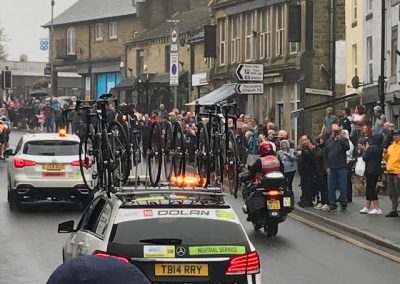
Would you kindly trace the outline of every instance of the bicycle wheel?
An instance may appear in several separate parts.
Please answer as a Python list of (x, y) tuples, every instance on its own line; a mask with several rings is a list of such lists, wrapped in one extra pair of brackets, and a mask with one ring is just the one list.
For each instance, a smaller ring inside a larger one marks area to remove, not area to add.
[(148, 153), (147, 157), (148, 163), (147, 165), (149, 174), (150, 182), (153, 187), (157, 186), (160, 180), (161, 171), (162, 163), (162, 141), (160, 125), (157, 123), (153, 123), (150, 130), (150, 137)]
[(225, 145), (224, 149), (225, 151), (225, 169), (226, 175), (228, 179), (230, 193), (236, 198), (239, 186), (239, 162), (237, 146), (234, 131), (230, 130), (225, 138), (227, 141), (228, 150)]
[(171, 122), (167, 122), (165, 130), (163, 130), (163, 142), (164, 162), (164, 172), (166, 180), (169, 181), (172, 173), (172, 158), (173, 138), (173, 130)]
[(186, 167), (185, 158), (186, 160), (185, 153), (184, 141), (185, 143), (181, 122), (177, 121), (174, 123), (173, 140), (173, 150), (172, 161), (174, 172), (175, 177), (184, 177), (185, 175), (185, 165)]
[(98, 163), (95, 162), (96, 158), (95, 159), (95, 154), (93, 150), (94, 144), (93, 140), (90, 136), (86, 136), (80, 141), (79, 146), (79, 161), (80, 173), (83, 181), (88, 190), (94, 190), (98, 182), (98, 174), (97, 176), (98, 171), (95, 171), (95, 167)]
[(223, 149), (224, 145), (222, 145), (223, 141), (218, 134), (222, 132), (219, 126), (211, 127), (211, 137), (210, 141), (211, 153), (210, 161), (211, 166), (210, 183), (212, 186), (220, 186), (223, 181), (223, 175), (224, 171), (223, 170), (224, 164)]
[(197, 169), (200, 180), (200, 185), (203, 187), (207, 187), (209, 183), (210, 179), (210, 149), (208, 133), (206, 125), (204, 122), (200, 122), (197, 126), (197, 138), (196, 159)]
[(129, 177), (130, 171), (130, 147), (125, 131), (119, 122), (112, 122), (109, 126), (107, 132), (109, 136), (110, 146), (110, 153), (113, 153), (113, 157), (112, 162), (113, 162), (112, 169), (112, 173), (113, 177), (112, 181), (114, 186), (120, 186), (126, 183)]

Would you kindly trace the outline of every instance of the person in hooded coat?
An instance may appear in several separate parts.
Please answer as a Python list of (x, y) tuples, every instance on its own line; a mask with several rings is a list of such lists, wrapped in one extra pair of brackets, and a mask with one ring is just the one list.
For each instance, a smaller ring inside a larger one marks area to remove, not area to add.
[(362, 157), (366, 164), (365, 172), (366, 182), (366, 200), (364, 208), (359, 211), (363, 214), (377, 215), (382, 214), (382, 210), (380, 208), (376, 188), (377, 181), (382, 172), (381, 164), (383, 155), (383, 134), (374, 134), (371, 139), (371, 143), (368, 148), (363, 151)]
[(102, 256), (96, 255), (90, 255), (86, 256), (81, 256), (68, 261), (59, 266), (52, 274), (46, 284), (122, 284), (126, 283), (139, 284), (151, 284), (147, 277), (135, 266), (127, 261), (126, 259), (106, 255)]

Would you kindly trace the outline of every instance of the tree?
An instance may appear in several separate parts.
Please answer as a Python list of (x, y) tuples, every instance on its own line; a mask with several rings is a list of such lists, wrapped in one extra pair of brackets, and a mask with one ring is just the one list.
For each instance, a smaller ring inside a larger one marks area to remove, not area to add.
[(4, 28), (0, 27), (0, 60), (6, 60), (7, 56), (7, 54), (5, 48), (5, 42), (8, 40), (6, 35), (4, 31)]

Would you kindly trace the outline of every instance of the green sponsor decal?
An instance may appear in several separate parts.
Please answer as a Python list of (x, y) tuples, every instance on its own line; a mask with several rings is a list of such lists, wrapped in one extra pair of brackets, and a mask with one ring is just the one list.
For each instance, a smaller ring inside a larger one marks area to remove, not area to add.
[(246, 253), (245, 248), (245, 246), (199, 246), (195, 247), (189, 247), (189, 253), (191, 256), (204, 255), (237, 255), (244, 254)]
[(216, 210), (216, 216), (219, 218), (230, 219), (234, 219), (232, 220), (236, 219), (235, 214), (233, 212), (229, 211), (220, 210)]

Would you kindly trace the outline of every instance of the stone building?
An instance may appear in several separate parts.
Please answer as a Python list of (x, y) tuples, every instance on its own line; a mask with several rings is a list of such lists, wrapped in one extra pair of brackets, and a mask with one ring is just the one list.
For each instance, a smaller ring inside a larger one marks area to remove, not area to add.
[[(179, 33), (179, 37), (177, 46), (179, 57), (179, 86), (177, 92), (177, 107), (181, 108), (194, 97), (198, 94), (198, 89), (192, 89), (192, 74), (208, 72), (208, 65), (204, 60), (204, 50), (203, 41), (204, 37), (203, 26), (210, 21), (209, 11), (205, 1), (196, 1), (187, 1), (187, 4), (182, 11), (176, 11), (167, 19), (164, 14), (164, 20), (155, 25), (141, 34), (139, 34), (126, 43), (126, 64), (128, 72), (125, 74), (127, 83), (121, 93), (126, 92), (126, 97), (131, 97), (131, 102), (137, 105), (140, 110), (145, 111), (150, 111), (157, 108), (161, 102), (166, 105), (167, 109), (171, 109), (174, 105), (174, 98), (172, 89), (170, 87), (170, 69), (171, 29), (176, 29)], [(154, 9), (148, 9), (152, 14), (145, 14), (145, 8), (140, 14), (139, 18), (160, 18), (155, 14)], [(175, 1), (169, 1), (171, 4)], [(131, 92), (131, 89), (136, 91)]]
[[(289, 131), (293, 139), (297, 139), (299, 133), (306, 133), (316, 135), (320, 133), (324, 113), (323, 109), (330, 105), (335, 105), (344, 94), (345, 74), (343, 53), (345, 55), (345, 27), (344, 0), (329, 1), (325, 0), (272, 0), (268, 1), (262, 0), (245, 1), (241, 0), (214, 0), (211, 5), (214, 25), (217, 24), (217, 57), (210, 72), (211, 83), (217, 88), (225, 83), (236, 82), (234, 73), (239, 63), (259, 63), (264, 65), (264, 95), (255, 96), (253, 103), (247, 96), (239, 99), (242, 111), (246, 111), (251, 113), (262, 122), (267, 114), (273, 116), (278, 127)], [(330, 10), (330, 1), (334, 4)], [(329, 13), (334, 10), (334, 14)]]
[[(108, 92), (121, 81), (121, 76), (125, 71), (124, 61), (125, 55), (124, 43), (135, 35), (143, 30), (142, 22), (137, 18), (137, 6), (139, 1), (125, 0), (81, 0), (77, 2), (54, 19), (54, 31), (53, 44), (50, 45), (51, 52), (54, 62), (54, 73), (71, 71), (76, 72), (82, 75), (86, 98), (94, 98), (104, 93)], [(48, 22), (44, 27), (50, 29), (52, 23)]]

